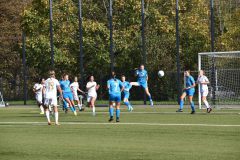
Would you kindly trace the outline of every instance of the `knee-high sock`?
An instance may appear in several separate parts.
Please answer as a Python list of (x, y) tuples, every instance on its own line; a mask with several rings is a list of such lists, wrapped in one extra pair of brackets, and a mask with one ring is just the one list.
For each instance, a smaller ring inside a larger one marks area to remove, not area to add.
[(80, 104), (78, 104), (79, 111), (80, 110), (82, 109), (82, 105)]
[(95, 113), (95, 105), (93, 105), (92, 108), (92, 112)]
[(75, 111), (75, 107), (71, 106), (70, 109), (73, 113)]
[(180, 109), (182, 110), (183, 109), (184, 101), (182, 100), (180, 100)]
[(124, 103), (128, 108), (128, 110), (131, 106), (130, 102), (124, 102)]
[(114, 112), (114, 108), (110, 107), (109, 109), (109, 113), (110, 117), (113, 117)]
[(65, 110), (68, 106), (66, 101), (64, 99), (63, 102), (63, 106)]
[(46, 113), (46, 116), (49, 123), (50, 121), (50, 113), (48, 109), (45, 113)]
[(40, 109), (42, 113), (44, 113), (44, 109), (42, 105), (40, 105)]
[(59, 116), (58, 112), (55, 112), (55, 122), (57, 125), (58, 121), (58, 116)]
[(206, 107), (209, 108), (210, 108), (210, 106), (207, 100), (205, 100), (203, 101)]
[(116, 109), (116, 117), (119, 118), (120, 116), (120, 109)]
[(148, 96), (149, 97), (149, 101), (152, 101), (152, 98), (150, 93)]
[(194, 101), (190, 102), (192, 111), (195, 111), (194, 102), (192, 102)]

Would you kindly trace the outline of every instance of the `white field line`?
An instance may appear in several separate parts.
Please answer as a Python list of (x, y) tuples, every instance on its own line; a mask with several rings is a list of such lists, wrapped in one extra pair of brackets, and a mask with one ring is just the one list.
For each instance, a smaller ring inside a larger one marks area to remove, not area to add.
[[(193, 126), (210, 127), (240, 127), (240, 125), (233, 125), (215, 124), (186, 124), (168, 123), (135, 123), (110, 123), (88, 122), (59, 122), (63, 125), (137, 125), (154, 126)], [(45, 122), (0, 122), (0, 126), (3, 125), (3, 126), (8, 125), (10, 126), (15, 125), (47, 125), (47, 123)]]

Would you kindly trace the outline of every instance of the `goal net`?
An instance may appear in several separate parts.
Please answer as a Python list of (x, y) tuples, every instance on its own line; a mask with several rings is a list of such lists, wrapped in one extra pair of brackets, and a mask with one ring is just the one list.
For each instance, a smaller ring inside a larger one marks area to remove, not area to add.
[[(234, 51), (232, 52), (213, 52), (199, 53), (198, 56), (198, 69), (200, 70), (204, 70), (205, 74), (208, 78), (210, 82), (208, 86), (209, 89), (208, 100), (213, 107), (218, 107), (222, 108), (229, 107), (229, 108), (237, 106), (240, 107), (240, 51)], [(199, 106), (200, 110), (203, 106), (204, 107), (201, 102), (201, 98), (200, 89), (199, 91)]]

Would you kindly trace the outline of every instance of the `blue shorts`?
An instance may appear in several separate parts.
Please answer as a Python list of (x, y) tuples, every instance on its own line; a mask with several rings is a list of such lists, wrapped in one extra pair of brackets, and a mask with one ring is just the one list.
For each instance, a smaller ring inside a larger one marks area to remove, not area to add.
[(109, 101), (114, 102), (120, 102), (121, 100), (121, 95), (116, 95), (110, 94), (109, 97)]
[(144, 89), (148, 88), (148, 86), (147, 82), (137, 82), (139, 85), (140, 86), (144, 88)]
[(73, 100), (73, 96), (72, 92), (66, 92), (64, 93), (63, 94), (63, 98), (66, 99), (67, 98), (72, 101)]
[(185, 92), (187, 96), (193, 96), (195, 92), (195, 90), (193, 90), (189, 89), (191, 90), (186, 90)]
[(124, 98), (125, 99), (129, 99), (130, 95), (130, 93), (128, 92), (123, 92)]

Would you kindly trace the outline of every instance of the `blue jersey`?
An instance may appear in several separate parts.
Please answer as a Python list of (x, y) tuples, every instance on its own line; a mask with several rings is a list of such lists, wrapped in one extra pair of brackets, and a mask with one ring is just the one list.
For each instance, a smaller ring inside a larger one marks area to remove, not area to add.
[(124, 94), (126, 92), (130, 92), (129, 91), (132, 87), (132, 85), (127, 81), (121, 83), (123, 83), (124, 90)]
[(147, 81), (148, 74), (146, 70), (137, 70), (136, 73), (137, 77), (137, 81), (141, 83), (146, 83)]
[(61, 80), (60, 83), (61, 88), (63, 92), (63, 93), (70, 92), (71, 92), (70, 83), (70, 81), (68, 80)]
[(123, 83), (118, 79), (111, 79), (107, 81), (107, 84), (110, 96), (111, 95), (121, 95), (121, 88), (123, 87)]
[[(195, 81), (193, 77), (192, 76), (188, 76), (187, 78), (186, 76), (186, 86), (187, 88), (193, 85), (194, 83), (195, 85)], [(192, 90), (196, 90), (194, 88), (190, 88)]]

